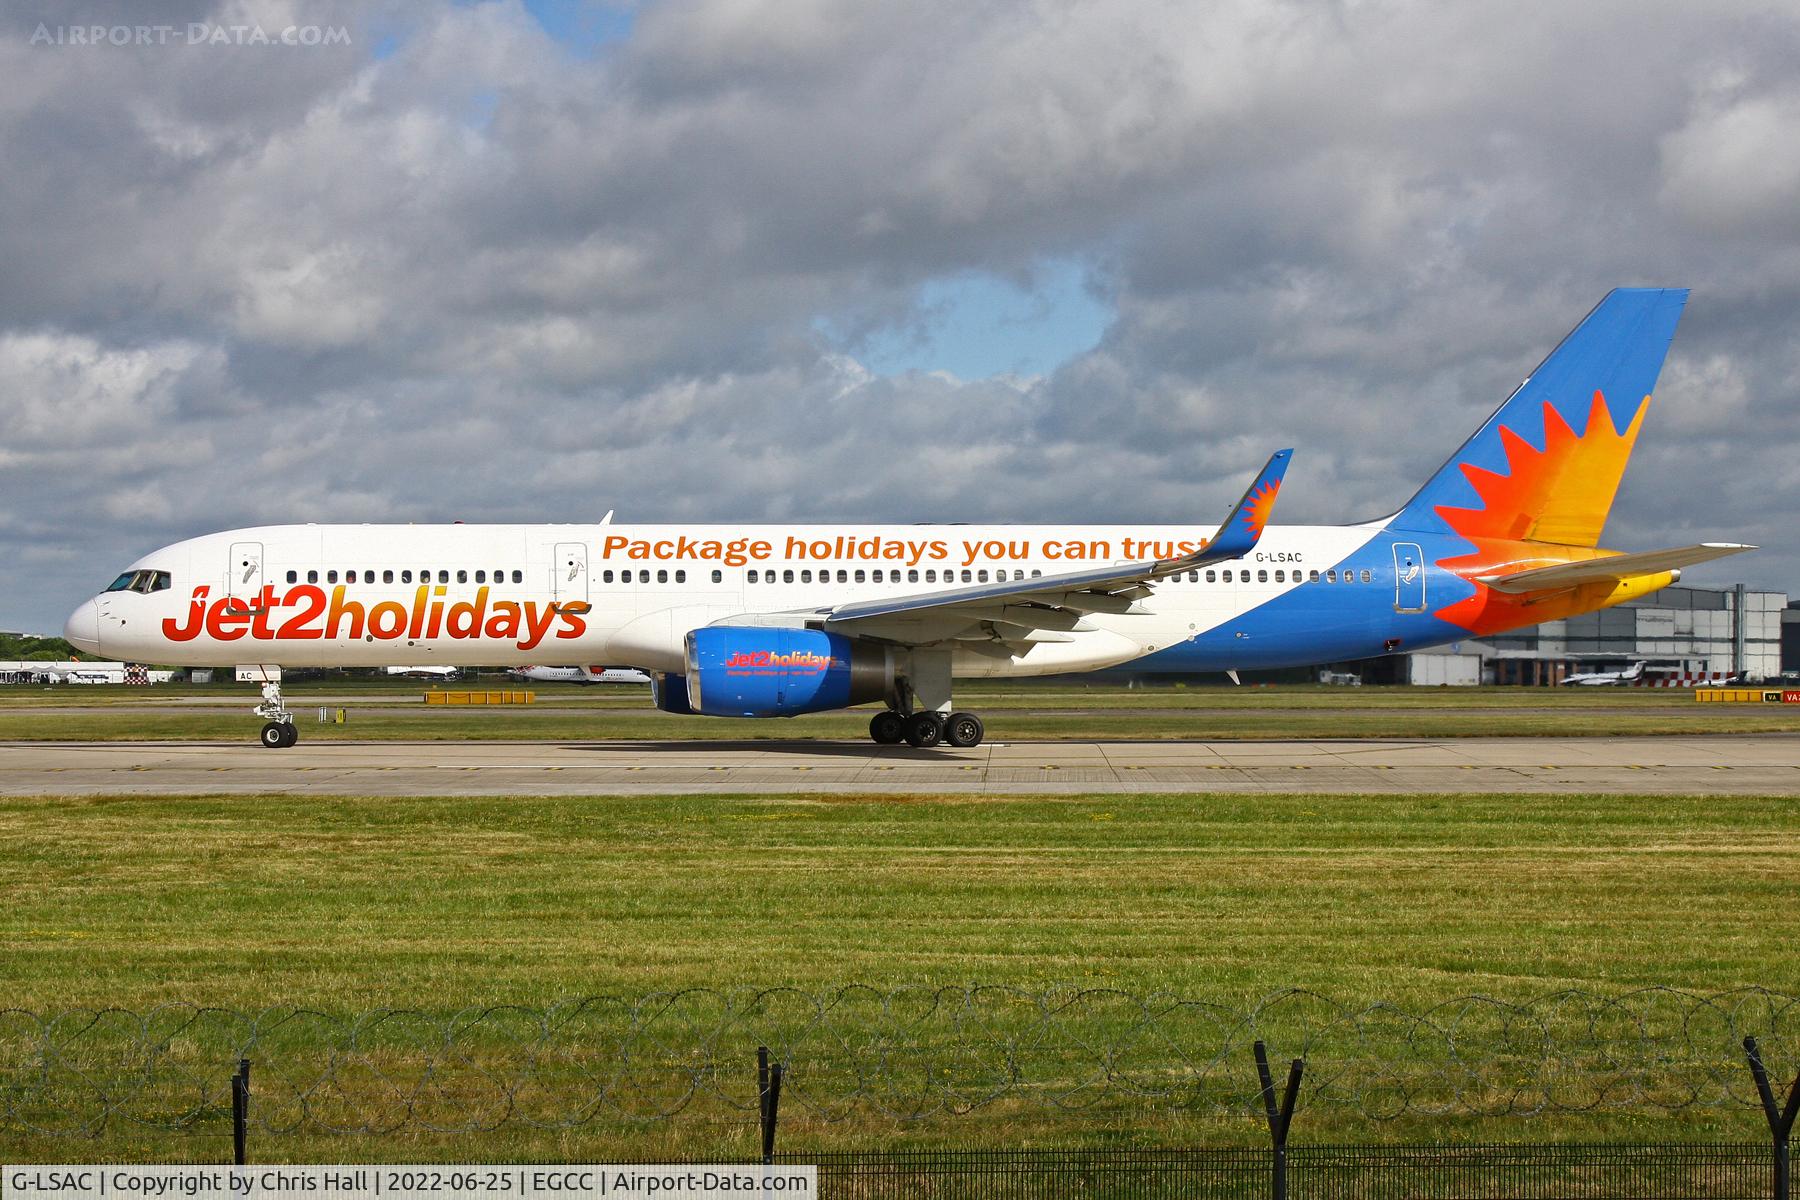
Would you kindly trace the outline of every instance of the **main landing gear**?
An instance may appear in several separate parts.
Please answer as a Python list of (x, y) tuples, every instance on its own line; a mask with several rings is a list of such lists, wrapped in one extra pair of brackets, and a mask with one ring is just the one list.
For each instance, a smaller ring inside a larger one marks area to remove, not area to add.
[(904, 742), (916, 748), (931, 748), (943, 743), (958, 748), (971, 748), (980, 745), (985, 733), (984, 724), (977, 715), (964, 712), (940, 713), (933, 711), (921, 711), (906, 715), (891, 709), (875, 714), (870, 723), (870, 737), (878, 744), (890, 745)]
[(890, 708), (873, 716), (869, 728), (870, 736), (877, 744), (892, 745), (903, 741), (916, 748), (930, 748), (944, 743), (956, 748), (971, 748), (980, 745), (985, 732), (982, 720), (972, 713), (952, 711), (951, 653), (947, 650), (926, 648), (912, 651), (889, 699)]
[(260, 744), (265, 748), (275, 749), (292, 747), (298, 740), (298, 731), (291, 713), (285, 709), (279, 683), (271, 681), (262, 685), (262, 703), (252, 709), (254, 713), (265, 720), (259, 736)]

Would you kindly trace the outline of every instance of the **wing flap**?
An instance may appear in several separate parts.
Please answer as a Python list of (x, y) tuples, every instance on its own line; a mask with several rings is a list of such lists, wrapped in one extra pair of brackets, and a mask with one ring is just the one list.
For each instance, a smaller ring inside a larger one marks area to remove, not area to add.
[(1662, 572), (1678, 571), (1684, 567), (1755, 549), (1752, 545), (1729, 543), (1703, 543), (1690, 546), (1627, 554), (1614, 554), (1542, 567), (1476, 576), (1477, 580), (1498, 591), (1514, 594), (1567, 588)]

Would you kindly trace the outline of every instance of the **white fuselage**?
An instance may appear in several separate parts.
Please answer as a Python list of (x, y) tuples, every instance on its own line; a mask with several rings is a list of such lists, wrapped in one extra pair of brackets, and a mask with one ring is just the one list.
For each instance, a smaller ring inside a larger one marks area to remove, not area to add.
[[(134, 661), (187, 665), (380, 666), (395, 663), (455, 665), (610, 664), (679, 672), (687, 631), (742, 616), (767, 625), (770, 614), (805, 613), (849, 602), (1180, 555), (1213, 531), (1189, 526), (633, 526), (607, 525), (286, 525), (235, 530), (179, 542), (141, 558), (130, 570), (168, 573), (152, 590), (109, 590), (83, 605), (70, 619), (67, 635), (92, 651)], [(1128, 614), (1095, 614), (1065, 638), (1004, 650), (956, 643), (952, 669), (957, 676), (1032, 675), (1112, 666), (1180, 645), (1264, 604), (1356, 553), (1381, 532), (1377, 526), (1271, 527), (1246, 559), (1158, 584), (1155, 595)]]

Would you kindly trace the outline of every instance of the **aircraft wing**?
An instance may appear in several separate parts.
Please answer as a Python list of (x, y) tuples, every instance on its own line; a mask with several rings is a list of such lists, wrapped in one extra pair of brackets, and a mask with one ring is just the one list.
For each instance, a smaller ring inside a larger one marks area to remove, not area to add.
[(1258, 544), (1293, 452), (1289, 449), (1275, 452), (1216, 532), (1195, 552), (1178, 558), (1117, 564), (1073, 572), (847, 603), (823, 611), (825, 629), (909, 641), (937, 641), (983, 623), (992, 624), (1004, 639), (1027, 641), (1060, 641), (1083, 629), (1082, 618), (1091, 613), (1125, 613), (1153, 591), (1156, 581), (1206, 565), (1241, 558)]
[(1576, 587), (1585, 584), (1614, 581), (1634, 576), (1668, 571), (1755, 549), (1752, 545), (1729, 543), (1704, 543), (1698, 545), (1639, 553), (1608, 555), (1580, 561), (1510, 572), (1500, 572), (1474, 577), (1495, 590), (1511, 594)]

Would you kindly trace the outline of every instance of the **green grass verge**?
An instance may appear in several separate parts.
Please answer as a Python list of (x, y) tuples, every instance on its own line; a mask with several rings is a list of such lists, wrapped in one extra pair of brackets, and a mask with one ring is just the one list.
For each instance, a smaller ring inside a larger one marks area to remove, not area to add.
[[(1800, 731), (1800, 705), (1701, 705), (1688, 694), (1620, 689), (1472, 689), (1283, 687), (1135, 689), (988, 683), (959, 688), (958, 704), (985, 715), (992, 740), (1229, 740), (1497, 736), (1646, 736)], [(425, 706), (422, 689), (314, 683), (292, 686), (287, 693), (307, 741), (476, 740), (747, 740), (864, 737), (871, 708), (765, 721), (677, 717), (651, 710), (641, 688), (538, 688), (531, 707)], [(255, 730), (244, 690), (64, 687), (0, 693), (0, 741), (246, 740)], [(320, 705), (347, 711), (345, 725), (317, 723)]]
[[(187, 1001), (249, 1009), (295, 1004), (342, 1012), (392, 1005), (446, 1013), (491, 1002), (541, 1005), (582, 995), (673, 988), (997, 983), (1163, 989), (1234, 1004), (1294, 986), (1355, 1004), (1384, 999), (1415, 1010), (1470, 992), (1521, 1000), (1567, 986), (1614, 992), (1657, 983), (1708, 992), (1749, 985), (1800, 991), (1795, 895), (1800, 894), (1800, 801), (1784, 797), (1114, 795), (1049, 799), (740, 797), (504, 798), (89, 797), (0, 801), (1, 1006), (42, 1009)], [(1179, 1113), (1155, 1105), (1072, 1113), (1001, 1105), (907, 1129), (866, 1115), (793, 1126), (795, 1144), (822, 1147), (906, 1138), (962, 1144), (1256, 1139), (1254, 1120)], [(553, 1157), (745, 1151), (748, 1117), (698, 1108), (674, 1122), (537, 1133), (509, 1126), (490, 1136), (272, 1139), (260, 1152), (282, 1158)], [(1442, 1136), (1559, 1139), (1755, 1135), (1749, 1110), (1603, 1112), (1583, 1119), (1457, 1121), (1413, 1119), (1373, 1126), (1353, 1112), (1321, 1108), (1305, 1114), (1309, 1141)], [(117, 1127), (97, 1142), (13, 1139), (20, 1155), (217, 1157), (214, 1143)]]

